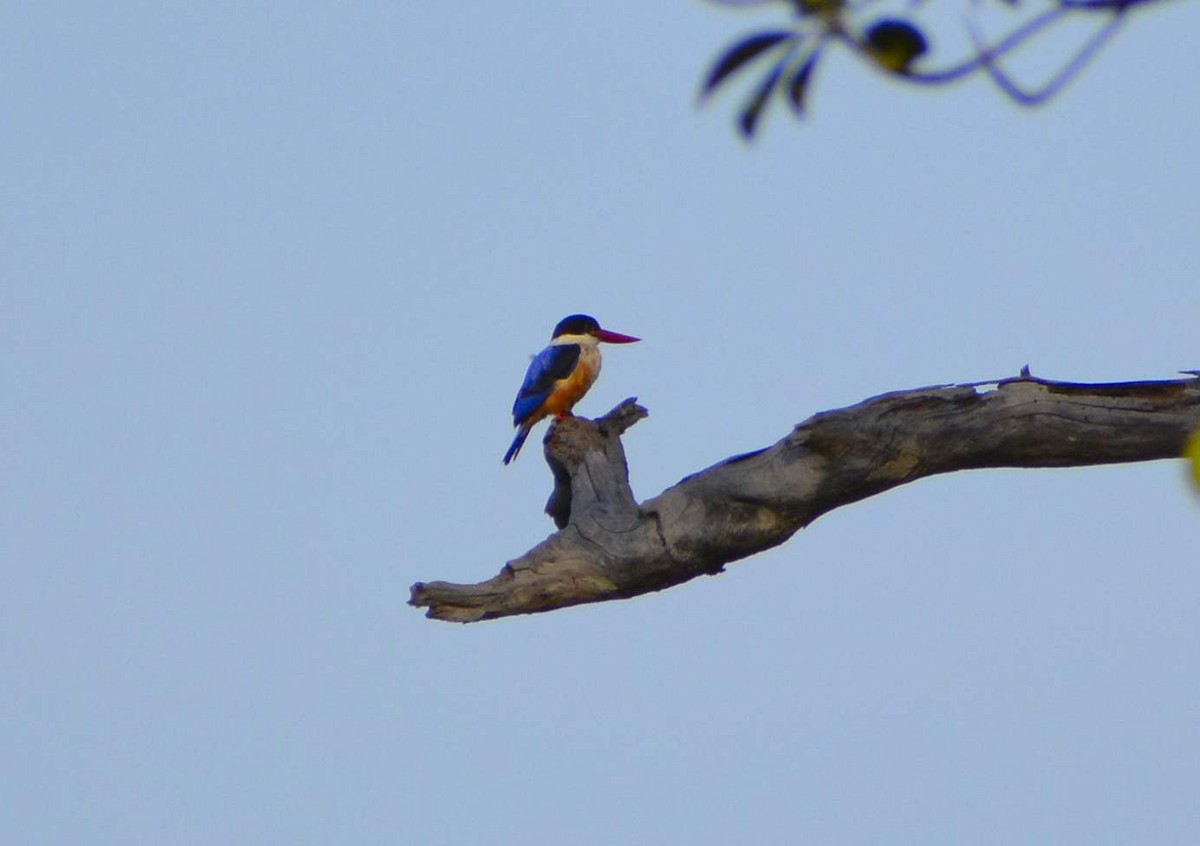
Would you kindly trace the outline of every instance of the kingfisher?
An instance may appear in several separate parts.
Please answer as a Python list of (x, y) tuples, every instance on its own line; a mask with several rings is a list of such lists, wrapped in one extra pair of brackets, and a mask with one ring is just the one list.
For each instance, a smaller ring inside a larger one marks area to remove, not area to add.
[(595, 381), (601, 371), (601, 356), (598, 346), (600, 342), (620, 344), (638, 342), (639, 338), (602, 329), (596, 319), (588, 315), (574, 314), (563, 319), (554, 328), (549, 345), (534, 357), (528, 369), (513, 406), (513, 419), (518, 431), (503, 459), (505, 466), (516, 457), (534, 425), (547, 416), (554, 415), (555, 419), (562, 419), (585, 394)]

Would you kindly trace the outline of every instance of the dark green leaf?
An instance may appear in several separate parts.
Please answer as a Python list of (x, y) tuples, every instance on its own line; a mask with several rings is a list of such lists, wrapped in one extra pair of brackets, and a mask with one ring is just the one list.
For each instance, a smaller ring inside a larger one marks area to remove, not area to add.
[(767, 76), (744, 108), (739, 121), (741, 132), (747, 138), (753, 137), (762, 112), (770, 96), (775, 89), (781, 78), (787, 61), (780, 61)]
[(724, 54), (714, 65), (703, 85), (701, 96), (706, 97), (730, 75), (764, 52), (783, 42), (797, 37), (796, 33), (789, 31), (770, 31), (751, 36), (737, 43)]
[(907, 21), (896, 19), (882, 19), (871, 26), (864, 35), (863, 43), (867, 50), (880, 65), (896, 73), (902, 74), (907, 73), (912, 62), (927, 51), (928, 44), (921, 30)]
[(789, 101), (793, 109), (799, 116), (805, 112), (805, 100), (807, 87), (819, 56), (819, 51), (814, 51), (796, 70), (789, 80), (787, 92)]
[(792, 4), (799, 15), (815, 15), (834, 14), (848, 5), (846, 0), (792, 0)]

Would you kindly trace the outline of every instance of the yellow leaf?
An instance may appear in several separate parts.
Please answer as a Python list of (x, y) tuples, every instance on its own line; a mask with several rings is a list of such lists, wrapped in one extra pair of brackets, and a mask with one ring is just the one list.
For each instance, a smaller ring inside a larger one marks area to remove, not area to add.
[(1197, 429), (1190, 438), (1185, 449), (1184, 456), (1190, 461), (1190, 477), (1199, 492), (1200, 490), (1200, 429)]

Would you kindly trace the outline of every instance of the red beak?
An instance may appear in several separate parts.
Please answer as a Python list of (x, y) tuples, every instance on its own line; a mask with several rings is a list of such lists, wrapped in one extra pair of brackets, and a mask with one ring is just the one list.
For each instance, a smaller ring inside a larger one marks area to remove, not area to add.
[(599, 341), (616, 344), (631, 343), (642, 340), (638, 338), (606, 330), (600, 329), (596, 331), (596, 336)]

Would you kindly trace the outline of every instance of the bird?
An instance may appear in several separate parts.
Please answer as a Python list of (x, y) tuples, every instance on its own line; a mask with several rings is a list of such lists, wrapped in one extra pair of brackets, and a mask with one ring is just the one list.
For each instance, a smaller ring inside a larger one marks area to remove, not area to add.
[(513, 406), (513, 420), (517, 433), (503, 459), (505, 466), (515, 459), (534, 425), (547, 416), (554, 415), (555, 419), (562, 419), (586, 393), (595, 381), (601, 369), (601, 356), (598, 346), (601, 342), (619, 344), (638, 342), (639, 338), (603, 329), (595, 318), (585, 314), (573, 314), (562, 319), (553, 330), (550, 344), (535, 356), (529, 366)]

